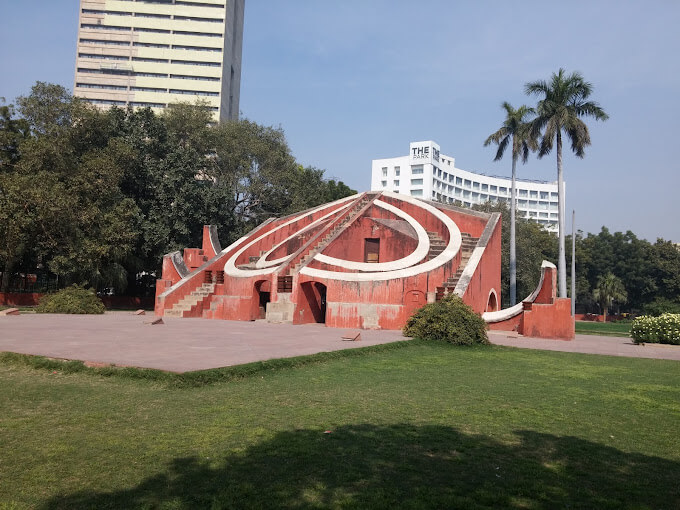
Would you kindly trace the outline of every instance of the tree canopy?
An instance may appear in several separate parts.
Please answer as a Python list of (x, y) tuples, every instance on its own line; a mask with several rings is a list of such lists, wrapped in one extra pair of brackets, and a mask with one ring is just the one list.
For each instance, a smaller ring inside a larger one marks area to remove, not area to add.
[(325, 179), (323, 170), (301, 166), (292, 155), (282, 129), (264, 126), (246, 119), (213, 125), (209, 111), (202, 103), (172, 105), (159, 115), (148, 109), (122, 109), (114, 107), (105, 112), (72, 96), (61, 86), (38, 82), (27, 96), (17, 98), (16, 105), (0, 102), (0, 270), (2, 274), (2, 290), (7, 289), (14, 274), (42, 271), (57, 276), (61, 287), (73, 283), (140, 294), (144, 277), (152, 282), (164, 254), (187, 246), (200, 246), (203, 224), (217, 224), (224, 243), (232, 241), (268, 217), (291, 213), (355, 193), (343, 183)]

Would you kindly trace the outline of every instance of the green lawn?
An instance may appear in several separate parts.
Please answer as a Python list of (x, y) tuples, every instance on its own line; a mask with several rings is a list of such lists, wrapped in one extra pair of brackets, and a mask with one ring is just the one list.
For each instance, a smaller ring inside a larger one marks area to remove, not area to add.
[(620, 322), (610, 323), (612, 322), (604, 323), (585, 321), (575, 321), (575, 328), (577, 334), (587, 334), (611, 336), (628, 337), (630, 336), (631, 323)]
[(364, 355), (325, 357), (306, 365), (253, 372), (248, 377), (196, 387), (178, 387), (169, 380), (148, 380), (31, 368), (7, 357), (0, 368), (0, 508), (182, 508), (631, 508), (680, 509), (680, 362), (596, 356), (495, 347), (462, 348), (413, 342), (401, 348), (374, 348)]

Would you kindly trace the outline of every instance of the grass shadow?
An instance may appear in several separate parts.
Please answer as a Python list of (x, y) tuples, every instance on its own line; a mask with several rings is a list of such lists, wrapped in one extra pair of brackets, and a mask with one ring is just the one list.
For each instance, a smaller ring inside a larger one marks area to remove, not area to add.
[(176, 458), (163, 470), (132, 487), (114, 492), (81, 492), (55, 497), (44, 504), (42, 509), (123, 508), (417, 508), (544, 508), (680, 508), (680, 463), (656, 457), (627, 452), (574, 437), (561, 437), (529, 431), (516, 431), (516, 442), (508, 444), (487, 436), (469, 435), (450, 427), (401, 425), (381, 426), (358, 424), (327, 432), (310, 429), (281, 432), (271, 440), (260, 443), (239, 454), (227, 455), (220, 459)]

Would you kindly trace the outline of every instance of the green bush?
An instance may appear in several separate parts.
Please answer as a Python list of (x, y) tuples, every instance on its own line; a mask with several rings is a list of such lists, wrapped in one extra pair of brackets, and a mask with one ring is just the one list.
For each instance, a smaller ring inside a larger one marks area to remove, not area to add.
[(486, 331), (486, 322), (457, 296), (451, 295), (438, 302), (426, 305), (418, 310), (408, 321), (403, 331), (405, 335), (425, 340), (441, 341), (459, 345), (489, 344), (489, 340)]
[(104, 304), (96, 295), (94, 291), (77, 285), (73, 285), (59, 291), (54, 294), (50, 294), (43, 297), (36, 308), (36, 313), (88, 314), (103, 314), (105, 310)]
[(680, 314), (680, 301), (674, 301), (661, 297), (657, 297), (653, 302), (645, 304), (642, 308), (643, 315), (655, 316), (659, 316), (666, 313), (671, 314)]
[(631, 335), (635, 343), (659, 343), (680, 345), (680, 314), (674, 314), (666, 313), (658, 317), (646, 316), (637, 317), (633, 322), (631, 329)]

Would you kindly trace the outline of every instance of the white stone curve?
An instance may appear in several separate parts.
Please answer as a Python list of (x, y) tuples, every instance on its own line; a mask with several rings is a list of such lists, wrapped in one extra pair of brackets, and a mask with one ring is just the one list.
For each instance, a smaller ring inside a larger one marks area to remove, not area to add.
[(272, 248), (264, 254), (261, 257), (256, 264), (257, 269), (279, 265), (290, 257), (290, 254), (277, 259), (267, 260), (268, 256), (282, 245), (292, 238), (305, 232), (314, 227), (329, 217), (339, 212), (347, 210), (353, 204), (348, 204), (348, 205), (338, 208), (319, 218), (302, 229), (295, 232)]
[(423, 260), (429, 251), (430, 247), (430, 241), (426, 231), (414, 218), (396, 207), (380, 200), (375, 200), (374, 205), (389, 211), (405, 220), (413, 227), (417, 234), (418, 238), (418, 245), (414, 251), (406, 257), (393, 261), (381, 263), (369, 263), (346, 260), (328, 256), (318, 253), (312, 258), (319, 262), (347, 269), (363, 271), (389, 271), (396, 270), (412, 266)]
[(541, 266), (541, 276), (538, 284), (535, 290), (526, 298), (521, 302), (512, 307), (492, 312), (484, 312), (482, 315), (483, 320), (488, 323), (500, 322), (514, 317), (523, 311), (523, 302), (533, 302), (538, 295), (543, 284), (545, 275), (545, 268), (557, 268), (554, 264), (548, 261), (544, 260)]
[(407, 202), (423, 209), (437, 217), (445, 225), (449, 232), (449, 242), (443, 252), (433, 259), (417, 265), (392, 271), (356, 273), (337, 272), (312, 268), (306, 266), (300, 270), (300, 274), (313, 277), (334, 280), (341, 280), (361, 282), (372, 281), (380, 281), (410, 277), (433, 270), (451, 260), (460, 250), (462, 243), (461, 233), (454, 221), (438, 209), (427, 203), (411, 197), (390, 192), (382, 192), (384, 196)]
[[(277, 270), (276, 266), (262, 269), (244, 270), (240, 269), (235, 266), (235, 262), (240, 255), (249, 248), (256, 243), (277, 231), (297, 221), (301, 215), (297, 215), (290, 220), (263, 234), (244, 246), (228, 259), (224, 267), (225, 274), (233, 277), (237, 277), (241, 278), (246, 277), (260, 276), (270, 274)], [(362, 194), (357, 194), (323, 205), (306, 212), (305, 215), (309, 215), (334, 205), (357, 199)]]

